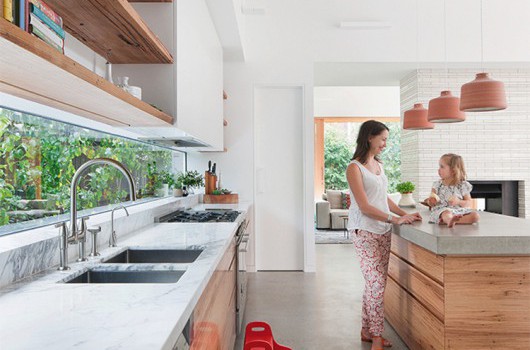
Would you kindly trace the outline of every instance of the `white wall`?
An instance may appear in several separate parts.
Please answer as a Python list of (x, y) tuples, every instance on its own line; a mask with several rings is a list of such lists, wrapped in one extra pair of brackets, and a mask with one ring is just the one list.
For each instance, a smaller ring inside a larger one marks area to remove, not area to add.
[(399, 86), (388, 87), (360, 86), (353, 86), (349, 87), (315, 87), (314, 92), (314, 117), (397, 117), (400, 113), (399, 99), (400, 95), (400, 91)]
[[(304, 86), (304, 113), (303, 148), (304, 180), (303, 184), (304, 194), (303, 202), (304, 206), (303, 228), (304, 234), (304, 271), (315, 271), (313, 219), (313, 144), (314, 140), (313, 129), (313, 66), (311, 62), (281, 62), (254, 62), (250, 63), (226, 62), (224, 70), (225, 80), (225, 91), (229, 94), (229, 99), (225, 101), (225, 117), (228, 121), (228, 125), (225, 129), (225, 145), (229, 152), (224, 153), (205, 153), (189, 155), (189, 164), (191, 168), (197, 166), (203, 169), (209, 158), (218, 163), (218, 168), (223, 174), (223, 186), (234, 190), (240, 194), (240, 198), (254, 200), (254, 156), (253, 93), (255, 86), (276, 86), (280, 85), (297, 86)], [(253, 259), (255, 251), (255, 240), (251, 239), (250, 243), (251, 249), (249, 256), (249, 270), (254, 271), (261, 267), (255, 265)], [(283, 120), (279, 117), (273, 117), (276, 124), (281, 128)], [(287, 167), (277, 170), (284, 172), (292, 172), (298, 170)], [(281, 197), (277, 204), (281, 206)], [(294, 251), (300, 247), (292, 247)], [(271, 139), (271, 144), (276, 141)]]

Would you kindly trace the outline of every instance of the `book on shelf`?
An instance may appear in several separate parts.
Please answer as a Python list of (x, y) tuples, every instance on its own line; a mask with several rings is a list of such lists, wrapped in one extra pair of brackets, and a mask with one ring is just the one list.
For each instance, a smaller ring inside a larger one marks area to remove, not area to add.
[(30, 4), (31, 3), (36, 7), (40, 9), (43, 13), (60, 27), (63, 28), (63, 22), (62, 18), (47, 5), (44, 1), (40, 0), (29, 0)]
[(34, 35), (39, 38), (45, 42), (50, 46), (54, 48), (60, 52), (64, 54), (64, 50), (62, 46), (60, 46), (43, 33), (36, 27), (30, 24), (30, 33)]
[(28, 0), (13, 0), (16, 1), (15, 11), (16, 15), (15, 24), (25, 31), (28, 31), (29, 11), (29, 4)]
[[(63, 50), (64, 46), (64, 40), (57, 35), (57, 33), (52, 30), (37, 17), (31, 12), (29, 19), (29, 33), (33, 33), (42, 38), (41, 35), (45, 36), (51, 41), (58, 46)], [(34, 31), (38, 30), (41, 34), (40, 36)]]
[(50, 28), (55, 32), (63, 39), (64, 39), (65, 35), (65, 33), (63, 29), (56, 23), (48, 17), (45, 13), (32, 3), (30, 3), (30, 13), (34, 14), (37, 17)]
[(2, 1), (3, 13), (3, 18), (9, 21), (10, 22), (14, 23), (14, 18), (13, 14), (14, 8), (13, 0), (4, 0)]

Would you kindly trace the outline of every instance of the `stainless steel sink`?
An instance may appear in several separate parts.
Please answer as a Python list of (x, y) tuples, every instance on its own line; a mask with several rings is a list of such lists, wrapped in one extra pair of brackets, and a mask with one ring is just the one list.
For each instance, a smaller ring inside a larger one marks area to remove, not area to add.
[(88, 270), (88, 271), (76, 277), (64, 282), (67, 283), (114, 283), (118, 284), (139, 283), (176, 283), (184, 273), (185, 271), (164, 270), (148, 271), (108, 271)]
[(131, 248), (109, 259), (104, 261), (104, 263), (191, 263), (195, 261), (202, 252), (202, 250), (167, 249), (139, 249)]

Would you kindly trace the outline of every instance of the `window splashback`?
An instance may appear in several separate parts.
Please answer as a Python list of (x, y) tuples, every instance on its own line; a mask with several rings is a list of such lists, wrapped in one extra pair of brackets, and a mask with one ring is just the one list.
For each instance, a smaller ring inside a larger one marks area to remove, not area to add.
[[(186, 154), (136, 140), (110, 134), (30, 114), (0, 107), (0, 235), (12, 233), (56, 222), (64, 218), (70, 207), (70, 185), (73, 175), (78, 168), (89, 159), (104, 157), (120, 161), (129, 169), (135, 180), (139, 196), (144, 199), (154, 198), (154, 188), (160, 181), (160, 174), (175, 174), (186, 170)], [(127, 200), (128, 193), (126, 180), (116, 168), (95, 166), (88, 169), (80, 182), (78, 193), (78, 210), (85, 209), (94, 210)]]

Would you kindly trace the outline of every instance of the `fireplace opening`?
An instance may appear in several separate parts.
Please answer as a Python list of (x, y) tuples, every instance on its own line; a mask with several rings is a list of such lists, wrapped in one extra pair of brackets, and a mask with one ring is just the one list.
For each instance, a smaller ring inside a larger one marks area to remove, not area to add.
[(518, 217), (518, 181), (468, 181), (474, 186), (471, 192), (471, 196), (474, 200), (474, 209), (510, 216)]

